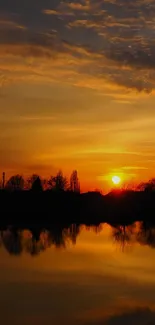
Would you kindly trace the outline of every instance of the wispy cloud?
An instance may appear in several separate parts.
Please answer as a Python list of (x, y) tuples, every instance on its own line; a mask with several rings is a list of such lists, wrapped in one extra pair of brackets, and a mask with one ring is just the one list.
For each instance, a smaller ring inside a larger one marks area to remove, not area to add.
[(122, 169), (125, 170), (148, 170), (148, 168), (143, 166), (123, 166)]
[(73, 10), (80, 11), (89, 11), (90, 9), (90, 2), (91, 1), (87, 0), (85, 4), (83, 4), (79, 2), (70, 2), (66, 3), (67, 7)]
[(54, 10), (50, 9), (46, 9), (42, 11), (44, 15), (45, 14), (48, 15), (63, 16), (74, 16), (74, 13), (73, 12), (61, 11)]

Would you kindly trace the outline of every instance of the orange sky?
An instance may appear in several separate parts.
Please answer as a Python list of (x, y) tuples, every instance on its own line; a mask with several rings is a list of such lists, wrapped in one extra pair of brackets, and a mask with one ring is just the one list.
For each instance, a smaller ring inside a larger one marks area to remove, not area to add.
[(117, 174), (122, 176), (123, 182), (136, 183), (154, 176), (155, 156), (154, 150), (155, 146), (154, 135), (155, 116), (154, 67), (154, 32), (151, 0), (145, 2), (141, 0), (137, 1), (132, 9), (135, 13), (142, 13), (137, 18), (123, 7), (123, 0), (115, 1), (108, 0), (103, 4), (99, 1), (80, 1), (62, 2), (56, 0), (50, 4), (45, 0), (44, 7), (41, 1), (28, 1), (25, 10), (22, 6), (21, 1), (17, 1), (17, 9), (2, 0), (2, 9), (0, 13), (0, 86), (0, 172), (6, 171), (7, 177), (17, 172), (26, 175), (37, 173), (46, 178), (61, 168), (68, 177), (73, 169), (77, 169), (83, 190), (96, 188), (107, 189), (111, 188), (110, 175)]

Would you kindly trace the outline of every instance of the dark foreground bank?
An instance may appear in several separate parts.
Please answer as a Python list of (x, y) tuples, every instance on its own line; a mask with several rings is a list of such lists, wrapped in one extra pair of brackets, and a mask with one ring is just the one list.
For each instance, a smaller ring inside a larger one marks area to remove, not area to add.
[(97, 224), (102, 222), (119, 223), (128, 224), (137, 220), (144, 221), (155, 222), (155, 192), (151, 192), (149, 193), (144, 191), (140, 192), (129, 191), (113, 192), (104, 196), (97, 192), (90, 192), (81, 194), (70, 192), (63, 192), (44, 191), (40, 192), (26, 191), (18, 191), (10, 192), (2, 190), (0, 192), (1, 218), (0, 224), (15, 224), (22, 225), (31, 224), (44, 226), (52, 224), (78, 223)]

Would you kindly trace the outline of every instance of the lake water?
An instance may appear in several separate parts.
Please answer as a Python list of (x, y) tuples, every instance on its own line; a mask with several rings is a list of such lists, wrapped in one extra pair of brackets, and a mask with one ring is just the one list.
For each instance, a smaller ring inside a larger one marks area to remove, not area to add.
[(111, 325), (133, 324), (138, 325), (147, 325), (155, 324), (155, 248), (154, 229), (143, 229), (141, 224), (137, 223), (126, 228), (121, 227), (113, 228), (106, 224), (95, 227), (78, 226), (73, 225), (62, 232), (57, 228), (52, 231), (46, 230), (39, 233), (28, 230), (14, 232), (10, 229), (1, 232), (0, 260), (0, 314), (1, 324), (22, 325), (52, 325), (61, 324), (74, 325), (79, 324), (98, 325), (102, 324)]

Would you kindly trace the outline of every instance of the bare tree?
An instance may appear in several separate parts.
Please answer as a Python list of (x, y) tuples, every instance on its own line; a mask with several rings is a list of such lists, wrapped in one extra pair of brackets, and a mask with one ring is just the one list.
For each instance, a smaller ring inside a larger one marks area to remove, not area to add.
[(79, 182), (78, 175), (76, 170), (73, 170), (73, 171), (70, 178), (70, 187), (71, 191), (79, 193), (80, 191), (80, 187)]
[(7, 182), (6, 185), (6, 189), (14, 191), (19, 190), (23, 190), (24, 188), (24, 178), (22, 176), (17, 174), (17, 175), (12, 176)]
[(51, 176), (51, 177), (48, 182), (48, 184), (51, 190), (52, 189), (58, 191), (64, 190), (63, 191), (67, 190), (68, 186), (68, 182), (66, 177), (64, 177), (62, 171), (59, 171), (56, 176)]

